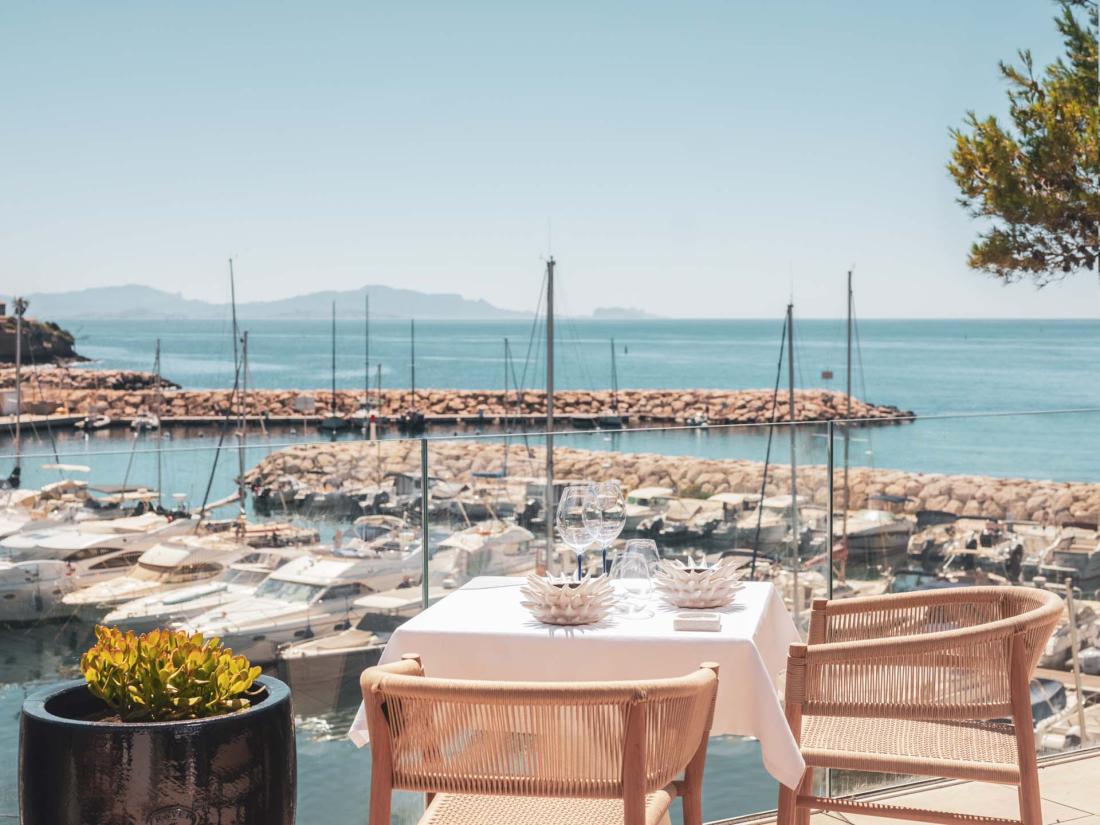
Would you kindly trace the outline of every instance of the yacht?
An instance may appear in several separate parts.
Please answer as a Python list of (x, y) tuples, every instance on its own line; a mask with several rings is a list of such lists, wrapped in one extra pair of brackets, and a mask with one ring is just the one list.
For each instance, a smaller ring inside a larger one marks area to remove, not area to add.
[(0, 562), (0, 622), (8, 624), (26, 624), (66, 617), (72, 609), (63, 603), (63, 597), (79, 588), (110, 580), (124, 575), (131, 570), (144, 551), (101, 545), (70, 550), (58, 558), (29, 560), (13, 562)]
[[(444, 586), (458, 586), (473, 577), (487, 575), (517, 575), (533, 572), (536, 562), (536, 555), (533, 545), (534, 534), (525, 528), (512, 523), (497, 520), (481, 522), (471, 527), (453, 534), (437, 545), (442, 550), (454, 550), (454, 558), (451, 574), (443, 579)], [(437, 552), (433, 557), (433, 568), (440, 569), (445, 565)]]
[[(380, 591), (418, 584), (422, 580), (423, 566), (422, 544), (419, 531), (407, 526), (404, 521), (390, 517), (363, 517), (370, 519), (392, 519), (398, 526), (388, 532), (382, 531), (383, 522), (377, 521), (367, 525), (357, 524), (355, 536), (349, 538), (340, 546), (334, 549), (332, 554), (340, 559), (361, 561), (372, 591)], [(430, 538), (431, 545), (436, 548), (448, 534), (435, 528)], [(436, 552), (431, 560), (432, 565), (437, 565), (440, 561)], [(359, 533), (376, 538), (366, 540), (359, 538)]]
[(143, 632), (187, 619), (253, 595), (259, 585), (271, 574), (284, 565), (304, 555), (306, 551), (294, 548), (261, 548), (246, 552), (238, 560), (231, 562), (217, 578), (188, 587), (138, 598), (120, 605), (106, 615), (102, 621), (106, 625)]
[[(755, 509), (745, 512), (737, 521), (735, 536), (736, 547), (755, 548), (760, 552), (773, 553), (788, 544), (792, 523), (793, 504), (791, 495), (780, 495), (766, 498), (760, 501)], [(808, 523), (805, 512), (809, 504), (809, 497), (797, 496), (801, 527), (805, 528)]]
[(370, 590), (371, 559), (320, 557), (309, 555), (291, 561), (265, 579), (251, 596), (208, 611), (173, 625), (208, 637), (217, 636), (237, 654), (245, 655), (254, 664), (270, 664), (276, 661), (279, 648), (285, 644), (347, 629), (355, 625), (365, 610), (354, 602)]
[(713, 541), (724, 543), (733, 543), (736, 538), (738, 520), (758, 506), (761, 499), (760, 494), (752, 493), (727, 492), (712, 495), (706, 500), (721, 511), (721, 522), (713, 532), (711, 537)]
[(863, 509), (850, 512), (847, 521), (847, 534), (845, 538), (843, 521), (834, 518), (834, 540), (847, 540), (849, 563), (884, 564), (892, 566), (905, 558), (913, 531), (914, 522), (905, 516), (884, 510)]
[(100, 621), (103, 616), (125, 603), (135, 599), (182, 589), (203, 582), (209, 582), (221, 575), (229, 563), (238, 560), (244, 548), (240, 545), (215, 536), (184, 536), (163, 540), (142, 553), (134, 567), (125, 575), (78, 589), (64, 596), (62, 601), (77, 618), (87, 621)]
[[(361, 700), (359, 678), (363, 670), (377, 663), (392, 630), (423, 609), (423, 594), (419, 588), (406, 588), (383, 593), (371, 593), (356, 600), (356, 606), (364, 611), (355, 626), (333, 634), (288, 644), (278, 652), (278, 676), (291, 687), (295, 697), (295, 712), (304, 715), (323, 714), (338, 708), (352, 707)], [(433, 604), (445, 596), (448, 590), (438, 587), (430, 587), (428, 605)]]
[(637, 528), (638, 533), (654, 539), (660, 544), (676, 544), (701, 542), (708, 539), (722, 521), (722, 508), (720, 504), (706, 500), (690, 498), (669, 498), (664, 500), (665, 506), (660, 514), (640, 522)]
[(641, 523), (658, 515), (666, 509), (669, 500), (675, 497), (675, 492), (672, 488), (664, 487), (646, 487), (629, 491), (626, 496), (626, 505), (625, 509), (626, 519), (623, 531), (627, 533), (635, 532)]
[[(1043, 650), (1038, 663), (1040, 667), (1057, 668), (1064, 668), (1069, 665), (1071, 656), (1072, 638), (1068, 615), (1064, 614), (1061, 622), (1049, 638)], [(1076, 610), (1076, 616), (1078, 649), (1080, 650), (1100, 643), (1100, 619), (1091, 605), (1078, 603)]]
[(1100, 586), (1100, 536), (1094, 526), (1083, 526), (1071, 525), (1063, 528), (1054, 542), (1044, 553), (1038, 569), (1039, 574), (1046, 577), (1048, 581), (1062, 583), (1068, 578), (1072, 580), (1073, 585), (1086, 594), (1095, 592)]
[(101, 520), (87, 520), (64, 524), (48, 525), (16, 532), (0, 541), (0, 554), (13, 561), (60, 558), (76, 550), (89, 550), (96, 547), (111, 547), (115, 549), (147, 549), (165, 537), (192, 532), (195, 525), (187, 519), (171, 519), (153, 512), (147, 512), (141, 515)]

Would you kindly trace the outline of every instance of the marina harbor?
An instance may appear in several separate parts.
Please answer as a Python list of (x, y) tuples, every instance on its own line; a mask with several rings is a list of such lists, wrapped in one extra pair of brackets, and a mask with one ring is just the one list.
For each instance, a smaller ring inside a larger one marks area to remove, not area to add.
[(312, 4), (6, 4), (0, 66), (5, 83), (0, 325), (0, 825), (1100, 825), (1100, 72), (1100, 0), (968, 0), (967, 4), (809, 3), (362, 4), (321, 0)]

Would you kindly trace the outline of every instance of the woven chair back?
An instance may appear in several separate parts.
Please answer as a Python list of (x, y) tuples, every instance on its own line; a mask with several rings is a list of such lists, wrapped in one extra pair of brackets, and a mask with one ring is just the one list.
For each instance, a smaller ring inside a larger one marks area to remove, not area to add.
[(406, 662), (395, 669), (373, 668), (364, 674), (364, 690), (379, 700), (386, 726), (370, 736), (385, 735), (391, 756), (393, 787), (406, 790), (468, 794), (622, 798), (625, 759), (629, 750), (642, 748), (646, 793), (666, 786), (684, 769), (709, 731), (718, 676), (707, 667), (681, 678), (613, 683), (538, 683), (473, 681), (430, 678), (419, 675), (419, 664)]

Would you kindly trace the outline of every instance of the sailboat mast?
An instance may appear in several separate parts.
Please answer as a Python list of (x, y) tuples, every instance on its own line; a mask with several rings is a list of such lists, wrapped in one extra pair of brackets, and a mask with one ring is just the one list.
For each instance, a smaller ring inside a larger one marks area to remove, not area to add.
[(410, 390), (410, 409), (415, 409), (416, 403), (416, 379), (415, 338), (415, 321), (410, 318), (410, 373), (411, 379)]
[(238, 425), (238, 510), (242, 525), (246, 515), (245, 471), (246, 457), (246, 409), (248, 346), (248, 332), (244, 331), (241, 338), (241, 397), (239, 406)]
[(15, 373), (16, 395), (15, 428), (15, 457), (14, 468), (12, 476), (18, 483), (21, 475), (21, 417), (22, 409), (21, 374), (22, 340), (23, 334), (22, 327), (23, 317), (28, 305), (27, 301), (22, 298), (15, 298), (13, 307), (16, 315)]
[(846, 409), (845, 416), (846, 420), (843, 431), (843, 473), (844, 495), (844, 511), (842, 517), (842, 534), (846, 547), (847, 541), (848, 512), (850, 508), (849, 463), (850, 432), (852, 411), (852, 346), (853, 312), (852, 271), (847, 272), (847, 317), (846, 332), (847, 336), (846, 357)]
[(363, 294), (363, 402), (368, 410), (371, 406), (371, 294)]
[(791, 526), (794, 552), (793, 565), (793, 595), (792, 602), (795, 621), (797, 626), (800, 613), (799, 570), (800, 564), (800, 537), (797, 483), (797, 471), (794, 378), (793, 306), (792, 302), (787, 308), (787, 329), (788, 339), (787, 343), (788, 373), (788, 407), (790, 439), (791, 491)]
[(156, 455), (156, 482), (158, 506), (163, 506), (162, 495), (162, 439), (159, 434), (161, 405), (161, 366), (160, 341), (158, 337), (155, 342), (155, 353), (154, 366), (156, 402), (154, 411), (158, 421), (158, 433)]
[(611, 407), (613, 412), (617, 412), (618, 408), (618, 385), (616, 364), (615, 343), (613, 336), (610, 341), (611, 349), (611, 367), (612, 389), (612, 400)]
[(337, 414), (336, 387), (336, 304), (333, 300), (332, 305), (331, 336), (331, 379), (332, 389), (331, 414), (334, 418)]
[(229, 269), (231, 293), (232, 334), (233, 344), (234, 366), (235, 371), (239, 368), (239, 360), (238, 345), (239, 333), (235, 297), (235, 282), (233, 264), (233, 259), (229, 258)]
[(553, 478), (554, 465), (553, 444), (554, 411), (554, 273), (556, 262), (552, 256), (547, 260), (547, 265), (546, 372), (546, 482), (544, 494), (544, 505), (546, 544), (546, 567), (549, 572), (554, 546), (554, 521), (556, 504), (555, 500)]

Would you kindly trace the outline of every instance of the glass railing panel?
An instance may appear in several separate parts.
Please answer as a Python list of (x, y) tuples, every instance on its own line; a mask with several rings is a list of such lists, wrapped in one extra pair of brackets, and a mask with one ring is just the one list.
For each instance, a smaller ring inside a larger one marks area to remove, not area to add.
[[(848, 433), (848, 471), (845, 485), (844, 429), (836, 428), (835, 594), (892, 593), (986, 585), (1057, 588), (1065, 596), (1067, 578), (1073, 590), (1081, 650), (1097, 646), (1100, 578), (1100, 467), (1094, 459), (1100, 446), (1100, 412), (1061, 412), (1053, 413), (928, 417), (891, 427), (853, 426)], [(1080, 705), (1074, 678), (1068, 615), (1044, 652), (1032, 689), (1036, 740), (1040, 756), (1072, 750), (1089, 743), (1100, 744), (1100, 695), (1094, 675), (1084, 674)], [(839, 795), (912, 780), (908, 778), (832, 771), (829, 791)], [(1078, 654), (1078, 665), (1100, 672), (1100, 652)], [(1083, 715), (1086, 735), (1080, 734)], [(844, 507), (846, 489), (851, 501)]]

